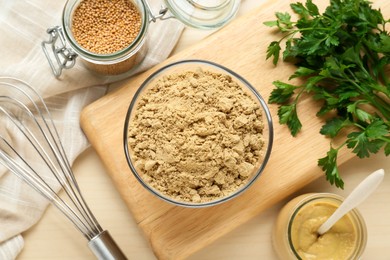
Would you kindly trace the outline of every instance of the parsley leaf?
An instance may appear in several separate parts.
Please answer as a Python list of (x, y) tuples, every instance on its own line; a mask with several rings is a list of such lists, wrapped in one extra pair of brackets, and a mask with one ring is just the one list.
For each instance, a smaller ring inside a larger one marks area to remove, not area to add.
[(306, 4), (307, 10), (308, 10), (310, 15), (312, 16), (316, 16), (319, 15), (319, 11), (317, 6), (314, 4), (313, 4), (311, 0), (307, 0), (305, 6)]
[(315, 71), (309, 68), (308, 68), (301, 66), (302, 67), (298, 67), (298, 68), (295, 72), (289, 79), (291, 79), (299, 77), (303, 77), (311, 75), (315, 73)]
[(337, 136), (341, 129), (351, 124), (349, 120), (344, 120), (338, 117), (328, 120), (325, 125), (323, 125), (320, 131), (321, 134), (324, 135), (328, 136), (332, 138)]
[(292, 103), (294, 104), (280, 106), (279, 111), (278, 109), (279, 122), (282, 124), (287, 124), (288, 128), (289, 128), (292, 135), (295, 137), (300, 130), (302, 126), (297, 114), (296, 103)]
[(273, 56), (273, 64), (276, 65), (278, 61), (281, 48), (279, 42), (275, 41), (268, 46), (267, 51), (267, 55), (266, 57), (267, 59)]
[(365, 131), (362, 131), (358, 132), (353, 132), (349, 134), (348, 133), (347, 147), (353, 149), (353, 152), (357, 154), (357, 156), (361, 158), (368, 157), (370, 156), (370, 153), (377, 153), (383, 143), (381, 140), (377, 139), (370, 140), (367, 136)]
[(278, 17), (277, 24), (278, 28), (282, 31), (288, 31), (288, 29), (292, 28), (293, 24), (290, 19), (291, 19), (291, 17), (289, 13), (285, 13), (277, 12), (276, 15), (277, 19)]
[(318, 164), (326, 174), (326, 178), (331, 184), (335, 184), (337, 188), (338, 187), (343, 188), (344, 184), (344, 183), (340, 175), (337, 165), (337, 161), (338, 149), (333, 149), (335, 148), (331, 147), (326, 156), (318, 160)]
[(294, 93), (294, 92), (297, 87), (293, 85), (281, 82), (282, 81), (276, 81), (272, 83), (277, 87), (271, 93), (269, 100), (270, 103), (283, 103), (288, 101)]

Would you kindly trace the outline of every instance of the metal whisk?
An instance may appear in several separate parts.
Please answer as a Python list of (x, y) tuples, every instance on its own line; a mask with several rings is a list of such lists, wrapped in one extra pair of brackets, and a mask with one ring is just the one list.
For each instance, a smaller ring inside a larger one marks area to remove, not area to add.
[[(26, 83), (13, 78), (0, 78), (0, 119), (2, 125), (0, 135), (0, 162), (16, 175), (21, 178), (58, 208), (88, 240), (88, 246), (98, 259), (127, 259), (107, 231), (103, 230), (87, 205), (81, 193), (66, 155), (57, 130), (52, 119), (47, 106), (40, 95)], [(65, 196), (60, 197), (56, 191), (59, 187), (63, 189)]]

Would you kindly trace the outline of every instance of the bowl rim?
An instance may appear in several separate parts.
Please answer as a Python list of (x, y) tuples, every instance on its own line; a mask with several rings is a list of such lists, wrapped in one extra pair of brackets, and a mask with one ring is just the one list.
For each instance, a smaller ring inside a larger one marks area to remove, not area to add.
[[(217, 63), (206, 60), (196, 59), (185, 59), (170, 63), (160, 68), (148, 76), (142, 83), (135, 93), (128, 107), (125, 120), (123, 132), (123, 143), (126, 160), (131, 171), (140, 184), (147, 190), (164, 201), (168, 202), (177, 206), (181, 206), (191, 208), (202, 208), (217, 205), (237, 197), (245, 191), (259, 178), (268, 162), (270, 157), (274, 138), (274, 133), (272, 117), (266, 102), (256, 89), (245, 79), (235, 72)], [(268, 132), (267, 145), (263, 159), (258, 170), (254, 174), (253, 178), (249, 180), (246, 184), (227, 196), (213, 200), (201, 203), (193, 203), (176, 200), (165, 195), (159, 192), (146, 183), (138, 173), (131, 159), (130, 152), (128, 146), (128, 129), (132, 112), (140, 94), (152, 80), (159, 76), (163, 72), (173, 67), (179, 66), (182, 64), (201, 64), (217, 68), (224, 71), (238, 79), (241, 83), (246, 86), (257, 99), (262, 107), (262, 111), (264, 114), (268, 128)]]

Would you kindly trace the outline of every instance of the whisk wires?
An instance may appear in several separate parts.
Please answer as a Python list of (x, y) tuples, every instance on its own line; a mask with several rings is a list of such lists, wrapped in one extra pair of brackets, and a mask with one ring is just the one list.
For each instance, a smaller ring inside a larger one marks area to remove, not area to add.
[[(0, 133), (0, 162), (16, 175), (21, 178), (58, 208), (89, 241), (103, 231), (84, 199), (72, 171), (70, 164), (47, 106), (40, 95), (26, 83), (20, 80), (13, 78), (0, 77), (0, 117), (3, 127)], [(57, 192), (61, 187), (65, 194), (65, 199), (61, 198)]]

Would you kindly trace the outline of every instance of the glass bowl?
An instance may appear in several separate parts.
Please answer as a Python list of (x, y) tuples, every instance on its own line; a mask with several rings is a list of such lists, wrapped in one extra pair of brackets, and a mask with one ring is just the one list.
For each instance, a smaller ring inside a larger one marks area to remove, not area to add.
[(225, 202), (241, 194), (256, 181), (263, 171), (270, 156), (273, 140), (273, 127), (270, 112), (264, 100), (254, 87), (238, 74), (220, 65), (204, 60), (184, 60), (169, 64), (150, 75), (136, 92), (129, 106), (124, 125), (124, 151), (129, 166), (135, 177), (147, 190), (163, 200), (179, 206), (192, 207), (203, 207), (215, 205)]

